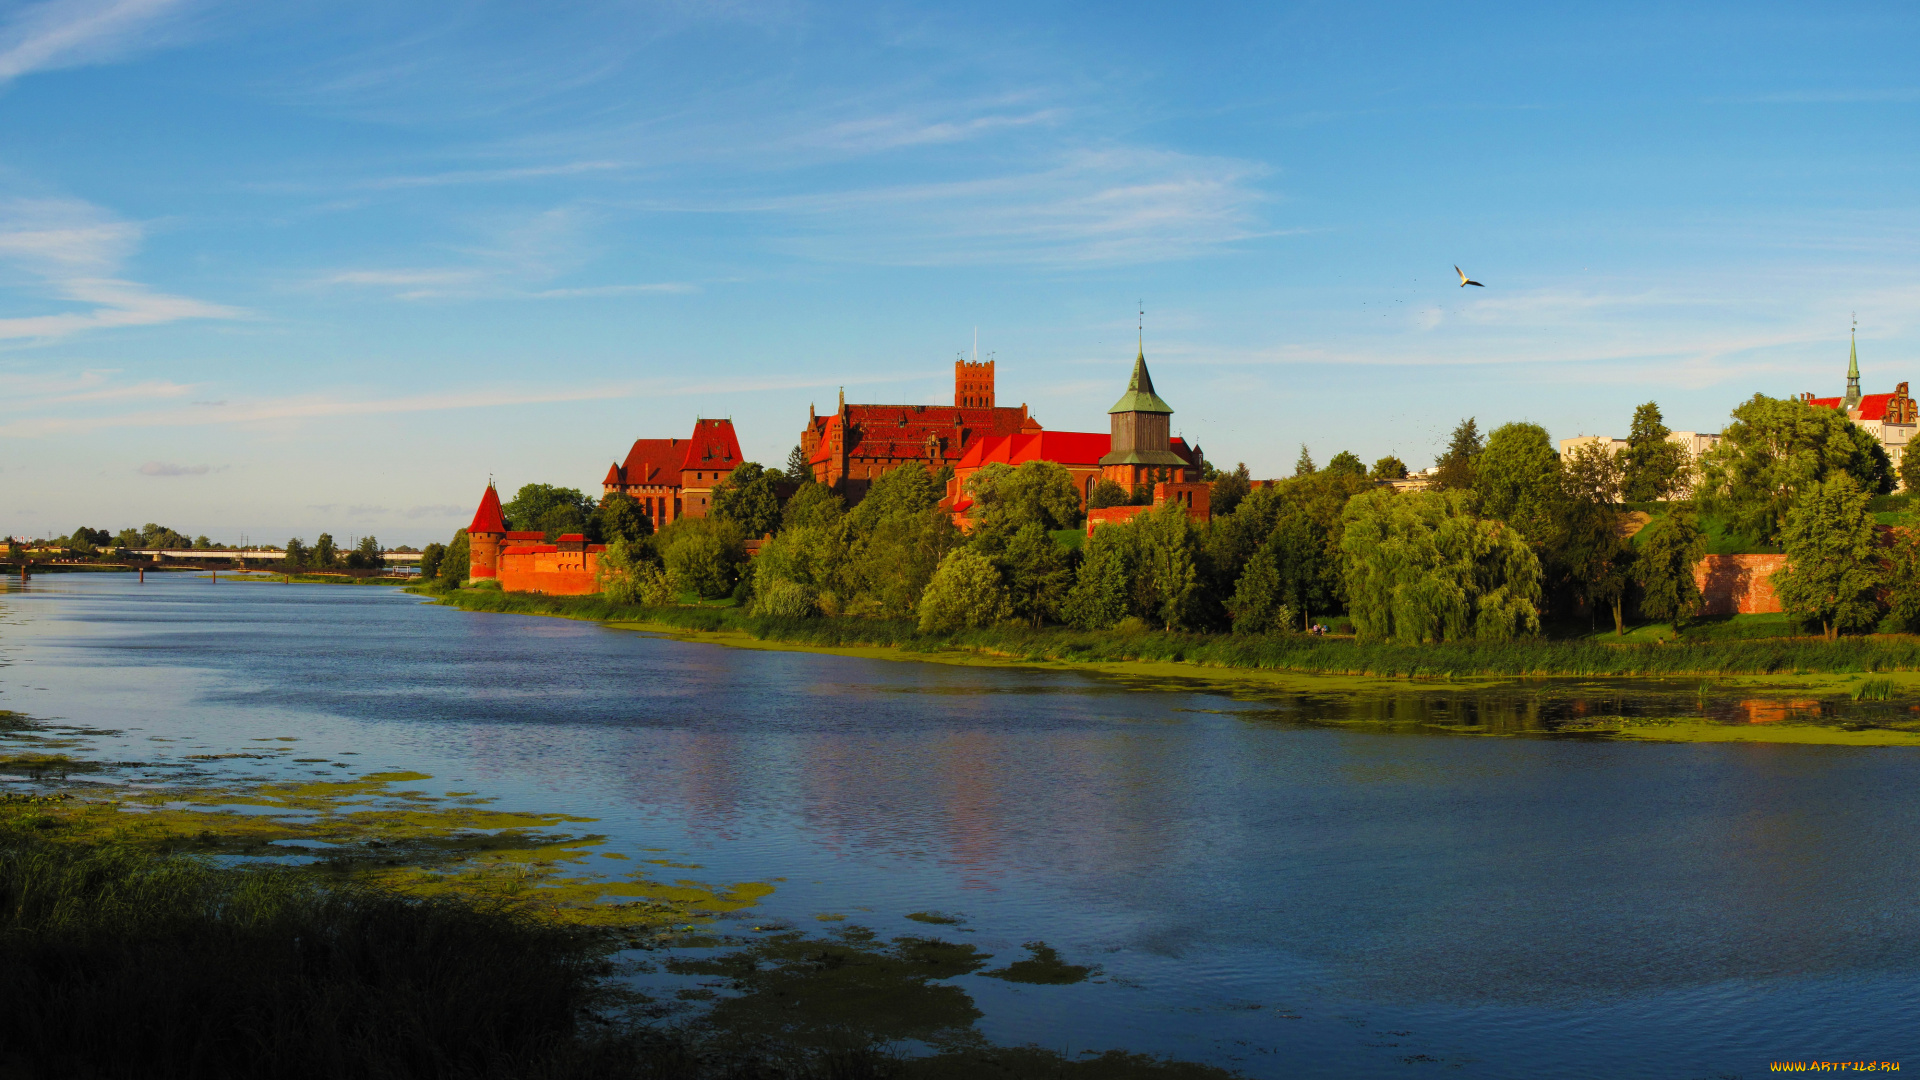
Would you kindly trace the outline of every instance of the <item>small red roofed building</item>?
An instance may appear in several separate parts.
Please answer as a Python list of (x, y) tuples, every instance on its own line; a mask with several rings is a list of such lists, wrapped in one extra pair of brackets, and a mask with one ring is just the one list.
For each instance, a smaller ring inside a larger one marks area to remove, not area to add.
[(1901, 381), (1892, 393), (1866, 395), (1861, 393), (1856, 342), (1851, 341), (1846, 395), (1842, 397), (1816, 397), (1811, 393), (1803, 393), (1799, 399), (1813, 406), (1838, 410), (1874, 437), (1886, 452), (1896, 474), (1908, 445), (1920, 430), (1920, 405), (1909, 395), (1909, 384)]
[(470, 580), (496, 580), (504, 591), (540, 593), (551, 595), (582, 595), (598, 592), (597, 560), (605, 545), (587, 543), (583, 534), (563, 534), (550, 544), (542, 531), (508, 531), (496, 489), (490, 482), (468, 530)]
[(835, 414), (819, 415), (811, 407), (808, 424), (801, 436), (801, 447), (816, 481), (828, 485), (851, 504), (863, 497), (871, 480), (908, 462), (921, 465), (933, 472), (960, 461), (982, 439), (1039, 432), (1042, 426), (1028, 414), (1025, 404), (1016, 409), (996, 406), (994, 361), (977, 362), (955, 361), (955, 389), (953, 406), (848, 404), (842, 391)]
[(623, 493), (633, 498), (657, 529), (683, 517), (705, 517), (710, 507), (713, 487), (743, 461), (738, 441), (731, 419), (697, 419), (690, 438), (636, 439), (624, 461), (612, 464), (603, 482), (603, 494)]

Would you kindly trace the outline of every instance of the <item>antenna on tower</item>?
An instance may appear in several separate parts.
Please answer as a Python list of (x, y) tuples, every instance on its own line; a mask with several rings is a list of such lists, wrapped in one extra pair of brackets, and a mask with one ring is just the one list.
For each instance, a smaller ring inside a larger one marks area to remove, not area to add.
[(1143, 352), (1144, 303), (1142, 298), (1142, 300), (1137, 301), (1137, 308), (1138, 322), (1137, 327), (1138, 343)]
[(976, 325), (974, 329), (973, 354), (973, 362), (978, 364), (978, 329)]

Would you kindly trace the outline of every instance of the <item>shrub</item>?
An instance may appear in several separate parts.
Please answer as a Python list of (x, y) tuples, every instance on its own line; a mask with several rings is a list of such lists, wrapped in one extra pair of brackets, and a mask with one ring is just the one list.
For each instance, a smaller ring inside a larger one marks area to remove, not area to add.
[(1000, 573), (990, 559), (962, 547), (951, 552), (942, 560), (920, 600), (917, 621), (922, 632), (939, 633), (990, 625), (1010, 617), (1012, 610)]

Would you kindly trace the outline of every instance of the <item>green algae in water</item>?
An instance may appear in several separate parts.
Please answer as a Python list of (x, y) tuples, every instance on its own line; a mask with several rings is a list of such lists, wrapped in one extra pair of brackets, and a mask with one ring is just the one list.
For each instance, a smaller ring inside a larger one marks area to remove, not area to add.
[(982, 972), (984, 976), (1010, 982), (1037, 985), (1070, 985), (1082, 982), (1100, 971), (1098, 967), (1066, 964), (1056, 950), (1042, 941), (1032, 941), (1023, 946), (1029, 954), (1027, 959), (1012, 963), (1003, 968)]
[(992, 958), (974, 946), (908, 935), (883, 942), (866, 927), (848, 926), (821, 938), (790, 931), (772, 934), (738, 950), (715, 956), (673, 959), (666, 967), (675, 974), (712, 976), (735, 995), (716, 1001), (699, 1025), (733, 1035), (781, 1039), (814, 1046), (833, 1045), (852, 1031), (884, 1043), (916, 1040), (935, 1046), (979, 1045), (982, 1039), (973, 1027), (981, 1015), (967, 991), (943, 981), (978, 972)]
[(960, 925), (966, 921), (963, 916), (935, 911), (910, 912), (905, 917), (910, 920), (933, 925)]

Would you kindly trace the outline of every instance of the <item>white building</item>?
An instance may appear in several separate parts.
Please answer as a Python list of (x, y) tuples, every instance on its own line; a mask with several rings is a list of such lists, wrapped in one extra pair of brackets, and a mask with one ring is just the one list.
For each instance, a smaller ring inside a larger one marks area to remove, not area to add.
[[(1674, 493), (1675, 497), (1686, 498), (1691, 494), (1693, 479), (1697, 474), (1701, 457), (1720, 443), (1722, 436), (1717, 433), (1703, 433), (1688, 431), (1676, 431), (1668, 434), (1665, 441), (1679, 445), (1687, 452), (1687, 463), (1683, 470), (1680, 490)], [(1610, 453), (1617, 454), (1626, 451), (1630, 445), (1628, 440), (1603, 436), (1579, 436), (1560, 440), (1560, 453), (1563, 461), (1583, 446), (1598, 445)]]

